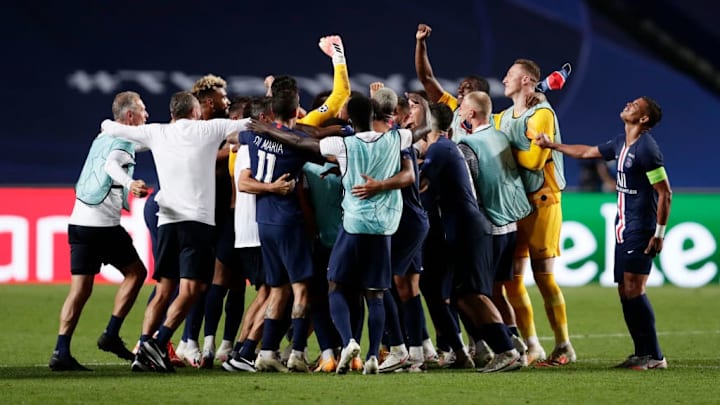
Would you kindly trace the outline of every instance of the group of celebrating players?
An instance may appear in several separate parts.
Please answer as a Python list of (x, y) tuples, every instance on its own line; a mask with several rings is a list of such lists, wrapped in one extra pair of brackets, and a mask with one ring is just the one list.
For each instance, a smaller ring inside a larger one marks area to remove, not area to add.
[[(561, 88), (569, 70), (544, 80), (536, 63), (527, 59), (514, 60), (502, 82), (512, 106), (494, 115), (487, 80), (473, 75), (461, 81), (456, 97), (444, 90), (434, 76), (426, 48), (431, 27), (421, 23), (416, 31), (415, 68), (424, 89), (399, 96), (381, 83), (372, 83), (369, 97), (351, 90), (343, 44), (339, 36), (322, 37), (318, 46), (333, 60), (333, 90), (317, 96), (308, 113), (299, 106), (299, 86), (291, 76), (267, 77), (267, 96), (228, 100), (225, 80), (211, 74), (198, 80), (190, 91), (176, 92), (170, 101), (171, 123), (145, 124), (148, 114), (138, 93), (120, 92), (113, 102), (114, 120), (105, 120), (92, 145), (76, 187), (76, 200), (69, 226), (72, 283), (61, 313), (57, 344), (48, 365), (53, 370), (88, 370), (70, 354), (70, 341), (101, 264), (112, 264), (123, 273), (110, 321), (97, 346), (132, 362), (132, 371), (169, 372), (182, 365), (211, 369), (216, 359), (226, 371), (364, 372), (422, 371), (434, 367), (475, 368), (481, 372), (503, 372), (530, 366), (554, 368), (577, 361), (569, 336), (565, 301), (553, 274), (554, 258), (560, 255), (561, 195), (565, 187), (563, 153), (579, 158), (618, 159), (618, 211), (616, 243), (616, 277), (626, 322), (636, 349), (619, 367), (639, 369), (667, 368), (656, 337), (654, 315), (644, 289), (653, 256), (661, 250), (671, 193), (659, 148), (648, 132), (661, 118), (660, 106), (646, 96), (633, 101), (620, 113), (627, 132), (602, 146), (564, 145), (555, 112), (540, 89)], [(150, 191), (144, 181), (132, 178), (135, 152), (151, 150), (160, 184), (145, 204), (146, 221), (153, 239), (155, 287), (147, 306), (136, 350), (128, 350), (118, 333), (146, 278), (146, 271), (120, 221), (129, 194), (145, 198)], [(523, 273), (528, 261), (556, 342), (549, 357), (539, 342)], [(314, 331), (321, 352), (316, 362), (308, 361), (307, 341)], [(363, 319), (367, 318), (367, 344), (364, 361), (360, 356)], [(243, 307), (247, 281), (257, 289), (251, 305)], [(225, 307), (224, 336), (217, 351), (215, 336)], [(185, 327), (176, 351), (170, 339), (184, 321)], [(425, 307), (436, 332), (434, 344), (427, 330)], [(291, 341), (285, 351), (280, 348), (284, 335)], [(204, 324), (204, 341), (201, 349), (198, 336)]]

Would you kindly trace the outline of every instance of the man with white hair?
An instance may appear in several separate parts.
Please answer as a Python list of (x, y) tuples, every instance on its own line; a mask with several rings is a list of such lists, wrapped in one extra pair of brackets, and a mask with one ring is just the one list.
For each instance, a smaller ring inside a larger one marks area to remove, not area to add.
[[(133, 356), (118, 335), (120, 327), (135, 301), (145, 279), (147, 272), (132, 244), (132, 240), (126, 230), (120, 225), (122, 208), (129, 210), (127, 197), (131, 193), (136, 197), (145, 197), (148, 191), (144, 181), (132, 179), (136, 146), (132, 143), (114, 138), (103, 132), (94, 139), (76, 186), (76, 201), (68, 224), (68, 237), (71, 250), (71, 281), (70, 290), (61, 311), (59, 332), (56, 346), (49, 363), (50, 369), (54, 371), (88, 371), (70, 353), (70, 342), (84, 306), (91, 295), (95, 276), (100, 270), (102, 264), (112, 264), (125, 276), (116, 295), (112, 316), (105, 331), (98, 340), (98, 348), (115, 354), (122, 359), (132, 360)], [(114, 118), (119, 123), (129, 125), (143, 125), (149, 116), (138, 93), (127, 91), (116, 95), (112, 107)]]

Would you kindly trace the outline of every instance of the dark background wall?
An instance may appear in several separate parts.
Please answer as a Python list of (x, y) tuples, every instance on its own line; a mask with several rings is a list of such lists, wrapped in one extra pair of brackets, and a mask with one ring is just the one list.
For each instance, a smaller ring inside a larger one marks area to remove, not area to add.
[[(4, 91), (0, 137), (0, 185), (73, 184), (101, 120), (111, 116), (110, 106), (115, 92), (137, 90), (146, 102), (151, 122), (167, 122), (169, 95), (181, 89), (188, 89), (197, 77), (211, 72), (229, 80), (229, 94), (255, 95), (263, 92), (262, 80), (267, 73), (296, 75), (303, 89), (302, 103), (308, 106), (313, 94), (331, 87), (331, 62), (317, 48), (318, 37), (335, 32), (343, 36), (353, 88), (365, 92), (370, 81), (380, 80), (399, 92), (418, 88), (413, 61), (416, 27), (421, 21), (433, 26), (428, 48), (435, 73), (452, 94), (463, 75), (478, 74), (489, 78), (496, 111), (509, 105), (499, 82), (514, 59), (521, 57), (535, 59), (547, 74), (569, 60), (574, 70), (565, 90), (548, 95), (556, 108), (565, 142), (596, 144), (624, 131), (618, 115), (627, 101), (642, 95), (652, 96), (663, 106), (665, 117), (654, 133), (664, 152), (672, 185), (677, 189), (720, 189), (720, 178), (710, 166), (720, 145), (714, 124), (720, 111), (720, 99), (713, 89), (649, 45), (648, 37), (638, 36), (591, 2), (568, 0), (537, 1), (461, 0), (449, 2), (418, 0), (342, 2), (258, 2), (109, 0), (105, 1), (51, 2), (41, 1), (5, 2), (0, 34), (4, 58), (0, 66)], [(626, 14), (639, 24), (645, 16), (672, 33), (672, 27), (690, 37), (685, 43), (697, 45), (694, 52), (715, 55), (719, 42), (716, 28), (692, 33), (679, 22), (702, 29), (711, 15), (720, 15), (720, 5), (705, 1), (609, 2), (629, 5)], [(139, 157), (138, 175), (152, 183), (156, 181), (150, 155)], [(570, 187), (578, 185), (578, 163), (569, 158), (566, 170)]]

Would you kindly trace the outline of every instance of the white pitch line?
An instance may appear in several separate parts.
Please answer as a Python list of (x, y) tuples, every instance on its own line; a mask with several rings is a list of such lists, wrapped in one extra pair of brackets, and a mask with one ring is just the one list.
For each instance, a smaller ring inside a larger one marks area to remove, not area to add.
[[(720, 334), (720, 330), (693, 330), (689, 331), (661, 331), (657, 332), (657, 336), (671, 336), (694, 335)], [(591, 339), (614, 338), (630, 337), (628, 332), (623, 333), (594, 334), (574, 334), (569, 337), (572, 339)], [(538, 338), (541, 340), (554, 341), (554, 336), (543, 336)]]

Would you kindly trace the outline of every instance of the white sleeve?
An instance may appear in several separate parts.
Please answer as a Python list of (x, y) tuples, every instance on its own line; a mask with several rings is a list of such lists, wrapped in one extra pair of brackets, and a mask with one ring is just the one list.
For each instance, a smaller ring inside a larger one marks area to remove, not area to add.
[(216, 118), (205, 121), (196, 121), (198, 125), (202, 127), (206, 134), (219, 137), (219, 141), (225, 140), (231, 135), (236, 132), (241, 132), (246, 130), (251, 118), (247, 118), (239, 120), (234, 120), (222, 118)]
[(401, 144), (400, 148), (405, 149), (411, 146), (413, 142), (413, 135), (411, 131), (407, 129), (399, 129), (399, 132), (401, 140)]
[(245, 131), (250, 121), (250, 118), (247, 118), (239, 120), (234, 120), (222, 118), (214, 119), (205, 122), (212, 126), (214, 130), (222, 134), (222, 138), (224, 139), (235, 132)]
[(238, 154), (236, 160), (236, 167), (239, 167), (240, 171), (251, 168), (251, 163), (249, 153), (249, 147), (246, 145), (241, 145), (239, 149)]
[(112, 136), (128, 140), (142, 147), (150, 147), (149, 140), (150, 142), (150, 131), (151, 125), (158, 125), (156, 124), (134, 126), (124, 125), (107, 119), (102, 122), (101, 126), (102, 130)]
[(122, 167), (135, 162), (134, 161), (129, 153), (122, 150), (112, 150), (108, 155), (104, 168), (105, 172), (117, 183), (128, 189), (133, 181), (132, 177), (128, 175), (127, 171)]
[(336, 136), (332, 136), (321, 139), (319, 142), (320, 153), (324, 156), (328, 156), (345, 157), (347, 153), (345, 145), (342, 137)]
[(347, 168), (347, 149), (342, 137), (333, 136), (321, 139), (319, 143), (320, 151), (323, 156), (335, 156), (341, 173), (343, 176), (346, 172)]

